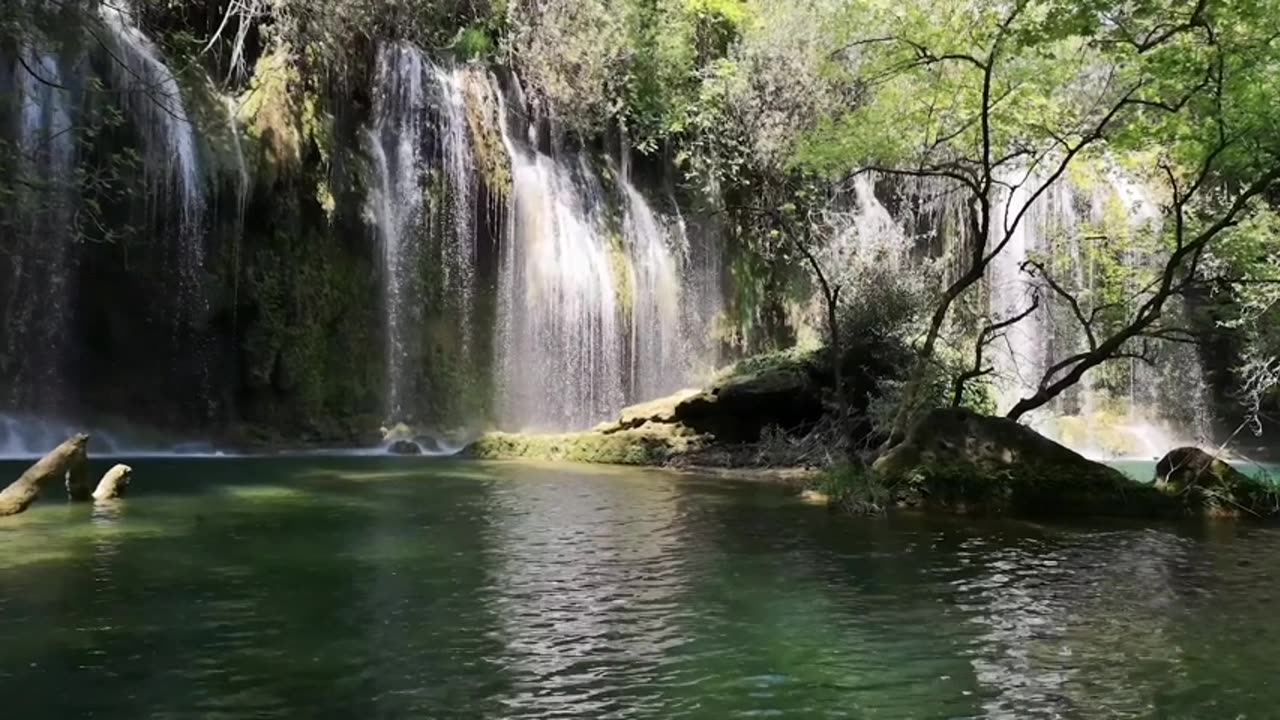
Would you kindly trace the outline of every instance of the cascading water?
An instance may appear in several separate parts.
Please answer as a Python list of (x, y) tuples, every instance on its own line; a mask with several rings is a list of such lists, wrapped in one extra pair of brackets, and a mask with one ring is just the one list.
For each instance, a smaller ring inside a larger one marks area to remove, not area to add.
[[(414, 420), (425, 401), (414, 381), (422, 358), (423, 309), (428, 301), (447, 306), (464, 328), (463, 345), (468, 345), (475, 288), (476, 244), (476, 202), (478, 182), (466, 113), (465, 70), (439, 67), (411, 44), (388, 44), (379, 49), (373, 126), (368, 131), (368, 151), (374, 165), (374, 181), (369, 204), (383, 252), (384, 308), (386, 328), (387, 420)], [(424, 279), (429, 265), (438, 275), (438, 286), (428, 286)]]
[(375, 101), (375, 125), (369, 132), (369, 149), (374, 165), (374, 186), (369, 200), (382, 245), (386, 333), (387, 417), (395, 420), (405, 416), (410, 357), (409, 333), (415, 322), (415, 305), (410, 281), (418, 263), (416, 236), (423, 212), (422, 172), (426, 169), (420, 157), (422, 137), (428, 119), (424, 86), (425, 62), (420, 52), (407, 46), (389, 45), (380, 50), (377, 68), (379, 94)]
[(22, 62), (14, 66), (13, 85), (19, 104), (16, 150), (19, 169), (32, 191), (25, 202), (19, 204), (11, 221), (23, 242), (10, 247), (7, 256), (11, 271), (4, 300), (3, 336), (6, 352), (5, 377), (10, 378), (9, 405), (55, 411), (64, 399), (64, 366), (69, 351), (74, 263), (70, 232), (73, 221), (75, 196), (72, 185), (76, 154), (71, 93), (60, 54), (33, 46), (21, 49)]
[[(509, 107), (507, 95), (499, 91), (503, 141), (510, 159), (512, 184), (499, 290), (500, 417), (505, 426), (523, 429), (581, 429), (613, 416), (625, 403), (656, 398), (684, 387), (706, 368), (714, 354), (708, 339), (712, 320), (719, 307), (718, 253), (703, 246), (692, 247), (678, 211), (668, 219), (657, 212), (625, 172), (608, 165), (615, 192), (610, 193), (584, 151), (548, 153), (538, 147), (536, 127), (523, 116), (524, 104), (516, 84), (511, 91), (515, 107)], [(523, 139), (513, 128), (528, 129)]]
[(659, 397), (678, 390), (688, 379), (691, 368), (690, 338), (682, 314), (683, 291), (681, 271), (688, 262), (688, 242), (680, 224), (662, 222), (635, 187), (624, 177), (620, 177), (620, 185), (625, 198), (624, 235), (632, 261), (630, 266), (631, 310), (630, 332), (632, 397), (638, 399)]
[[(1079, 297), (1086, 312), (1101, 302), (1106, 291), (1127, 298), (1129, 313), (1147, 297), (1141, 291), (1152, 275), (1155, 255), (1148, 247), (1158, 233), (1161, 210), (1142, 185), (1112, 165), (1085, 187), (1060, 180), (1039, 197), (1009, 236), (1007, 248), (993, 261), (988, 279), (991, 314), (996, 321), (1016, 316), (1029, 307), (1036, 292), (1040, 297), (1040, 308), (1009, 329), (992, 347), (998, 410), (1002, 412), (1034, 393), (1045, 370), (1061, 359), (1088, 349), (1087, 337), (1070, 307), (1052, 292), (1027, 262), (1041, 263), (1061, 285)], [(1209, 433), (1202, 369), (1192, 347), (1171, 343), (1158, 344), (1159, 367), (1139, 360), (1117, 362), (1090, 371), (1078, 387), (1027, 419), (1044, 432), (1084, 452), (1097, 455), (1159, 455), (1178, 444), (1204, 442)], [(994, 215), (993, 243), (1004, 237), (1005, 217), (1023, 206), (1044, 180), (1020, 175), (1003, 179), (1011, 189)], [(1181, 387), (1176, 398), (1164, 392), (1168, 387)], [(1178, 381), (1171, 384), (1165, 374), (1178, 372)], [(1166, 315), (1179, 314), (1173, 307)]]
[(476, 164), (467, 117), (465, 85), (468, 80), (465, 70), (447, 70), (435, 65), (432, 72), (438, 92), (438, 151), (447, 191), (441, 199), (446, 206), (436, 216), (437, 232), (443, 236), (442, 281), (446, 297), (453, 299), (458, 316), (464, 327), (463, 344), (470, 345), (476, 277), (476, 206), (479, 182), (475, 170)]
[(1048, 307), (1053, 298), (1047, 297), (1026, 263), (1034, 261), (1049, 263), (1047, 239), (1072, 235), (1074, 198), (1067, 183), (1054, 183), (1018, 221), (1017, 214), (1043, 182), (1042, 178), (1024, 171), (1014, 171), (1001, 181), (1007, 188), (992, 215), (991, 245), (1007, 240), (1007, 246), (993, 259), (988, 286), (990, 308), (995, 323), (1017, 317), (1036, 305), (1037, 309), (1004, 331), (993, 343), (993, 362), (998, 411), (1007, 411), (1019, 400), (1035, 393), (1041, 377), (1050, 364), (1053, 325)]
[(623, 406), (623, 344), (619, 302), (620, 281), (632, 273), (621, 238), (611, 239), (601, 214), (605, 201), (603, 189), (582, 155), (570, 155), (570, 162), (560, 162), (546, 154), (517, 142), (511, 135), (508, 122), (503, 123), (503, 138), (511, 161), (512, 181), (508, 226), (511, 234), (505, 246), (501, 282), (501, 415), (505, 423), (518, 428), (581, 428), (603, 419)]
[(135, 20), (136, 9), (117, 4), (105, 3), (100, 6), (100, 15), (111, 36), (114, 51), (111, 66), (112, 86), (119, 91), (120, 102), (142, 137), (145, 167), (153, 199), (157, 201), (152, 214), (165, 208), (169, 199), (176, 200), (177, 220), (176, 265), (186, 312), (197, 316), (206, 302), (200, 288), (204, 256), (205, 184), (197, 150), (196, 129), (187, 112), (182, 93), (174, 74), (151, 41), (139, 28)]

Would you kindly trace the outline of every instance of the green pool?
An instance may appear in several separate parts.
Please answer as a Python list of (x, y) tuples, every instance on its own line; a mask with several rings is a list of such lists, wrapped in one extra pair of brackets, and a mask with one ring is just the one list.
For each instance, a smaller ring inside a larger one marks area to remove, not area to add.
[[(65, 505), (55, 492), (26, 514), (0, 523), (0, 690), (6, 718), (708, 718), (1271, 718), (1280, 704), (1273, 617), (1280, 594), (1280, 532), (1243, 526), (1050, 525), (920, 518), (852, 519), (798, 504), (776, 488), (632, 471), (384, 458), (136, 460), (134, 494), (116, 509)], [(21, 465), (4, 463), (0, 471), (15, 476)]]

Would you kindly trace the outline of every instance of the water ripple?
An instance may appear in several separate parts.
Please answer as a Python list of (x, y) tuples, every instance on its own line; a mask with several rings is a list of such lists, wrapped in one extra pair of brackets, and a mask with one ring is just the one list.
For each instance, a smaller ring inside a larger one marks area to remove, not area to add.
[(788, 502), (779, 492), (646, 473), (444, 464), (386, 472), (350, 461), (314, 458), (164, 466), (187, 474), (183, 493), (142, 495), (101, 513), (45, 505), (0, 530), (0, 539), (28, 560), (0, 566), (0, 687), (14, 717), (223, 718), (1049, 718), (1270, 717), (1280, 695), (1271, 682), (1270, 619), (1280, 584), (1267, 559), (1280, 549), (1280, 533), (1259, 529), (1075, 527), (902, 518), (854, 521)]

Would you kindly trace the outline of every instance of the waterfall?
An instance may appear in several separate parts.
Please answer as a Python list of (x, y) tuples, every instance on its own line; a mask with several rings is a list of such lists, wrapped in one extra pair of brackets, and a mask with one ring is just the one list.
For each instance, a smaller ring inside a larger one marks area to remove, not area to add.
[[(1067, 183), (1059, 182), (1048, 188), (1015, 225), (1016, 216), (1045, 180), (1033, 172), (1014, 170), (998, 180), (1006, 188), (992, 213), (991, 248), (1007, 238), (1007, 245), (993, 260), (989, 273), (988, 291), (992, 320), (998, 322), (1017, 317), (1038, 303), (1037, 309), (1007, 329), (992, 343), (997, 410), (1006, 412), (1021, 399), (1033, 395), (1043, 374), (1050, 365), (1056, 327), (1049, 307), (1054, 300), (1027, 266), (1027, 262), (1041, 262), (1055, 272), (1051, 242), (1064, 238), (1074, 238), (1077, 221), (1072, 190)], [(1073, 316), (1063, 322), (1074, 322)]]
[[(511, 161), (512, 180), (507, 237), (502, 260), (500, 326), (501, 417), (507, 425), (522, 428), (584, 428), (623, 407), (623, 341), (619, 302), (621, 286), (634, 272), (622, 245), (623, 239), (609, 234), (602, 213), (606, 202), (603, 188), (584, 156), (573, 152), (563, 162), (517, 141), (503, 122), (503, 139)], [(500, 102), (502, 116), (507, 115), (505, 98)]]
[[(1068, 304), (1024, 265), (1030, 260), (1043, 264), (1060, 285), (1077, 296), (1085, 312), (1107, 301), (1107, 292), (1122, 296), (1129, 315), (1149, 296), (1143, 291), (1158, 270), (1160, 206), (1140, 182), (1109, 162), (1084, 184), (1059, 180), (1038, 198), (1009, 236), (1008, 246), (993, 260), (987, 280), (991, 319), (997, 321), (1016, 316), (1029, 307), (1036, 292), (1040, 297), (1040, 308), (1009, 329), (991, 346), (997, 407), (1001, 413), (1035, 392), (1045, 370), (1061, 359), (1089, 350), (1086, 336)], [(1159, 455), (1178, 444), (1204, 442), (1210, 432), (1203, 371), (1193, 347), (1174, 343), (1160, 343), (1158, 367), (1138, 359), (1116, 361), (1091, 370), (1078, 386), (1027, 418), (1032, 425), (1079, 450), (1096, 455)], [(993, 216), (992, 244), (1002, 238), (1012, 218), (1044, 180), (1020, 170), (999, 179), (1008, 188)], [(1181, 312), (1179, 303), (1171, 302), (1166, 317), (1177, 317)]]
[[(367, 130), (367, 144), (374, 171), (369, 207), (382, 248), (386, 347), (387, 420), (413, 420), (431, 399), (422, 397), (416, 380), (423, 357), (423, 311), (429, 303), (450, 309), (463, 329), (461, 355), (466, 356), (475, 293), (477, 176), (466, 114), (464, 70), (445, 68), (430, 61), (419, 49), (407, 44), (386, 44), (379, 49), (376, 71), (377, 82), (373, 126)], [(424, 272), (438, 273), (435, 285), (426, 282)]]
[(72, 252), (75, 192), (73, 186), (76, 152), (70, 85), (60, 55), (31, 45), (20, 50), (23, 63), (15, 63), (13, 85), (19, 106), (16, 150), (19, 170), (30, 185), (30, 191), (14, 210), (13, 228), (25, 242), (11, 246), (6, 259), (10, 266), (7, 295), (4, 300), (3, 334), (11, 384), (8, 401), (11, 405), (52, 409), (65, 400), (64, 367), (70, 348), (74, 256)]
[(498, 90), (503, 141), (510, 160), (512, 179), (499, 282), (499, 417), (504, 426), (521, 429), (582, 429), (609, 418), (629, 402), (654, 399), (687, 386), (709, 371), (715, 356), (711, 328), (721, 305), (719, 248), (709, 248), (705, 238), (691, 244), (680, 210), (672, 198), (670, 214), (660, 213), (628, 175), (630, 164), (624, 155), (621, 169), (611, 161), (597, 168), (583, 150), (558, 149), (554, 154), (539, 147), (535, 124), (528, 120), (517, 82), (506, 92)]
[(463, 70), (456, 69), (449, 71), (437, 66), (432, 71), (439, 94), (438, 111), (440, 116), (438, 124), (440, 159), (448, 192), (443, 198), (447, 205), (438, 215), (436, 223), (444, 239), (443, 285), (446, 295), (454, 300), (458, 317), (462, 324), (464, 344), (470, 345), (476, 277), (476, 203), (479, 182), (475, 170), (476, 162), (466, 115), (467, 110), (464, 86), (467, 80)]
[(411, 281), (418, 262), (416, 233), (423, 211), (422, 171), (426, 168), (420, 157), (420, 149), (427, 117), (424, 85), (425, 61), (418, 51), (403, 45), (387, 45), (380, 50), (377, 66), (378, 94), (375, 99), (375, 126), (368, 131), (369, 148), (374, 164), (374, 181), (370, 202), (382, 247), (385, 331), (386, 339), (387, 419), (399, 419), (405, 416), (410, 355), (408, 334), (415, 320)]
[(624, 175), (618, 179), (625, 199), (623, 232), (630, 256), (631, 319), (630, 327), (632, 397), (636, 399), (656, 398), (680, 390), (691, 369), (690, 339), (682, 313), (683, 290), (681, 272), (688, 260), (688, 243), (682, 224), (662, 222), (641, 194)]
[(162, 209), (170, 199), (176, 200), (177, 220), (177, 269), (186, 311), (197, 314), (204, 309), (200, 275), (204, 262), (203, 231), (205, 211), (205, 188), (197, 149), (196, 130), (186, 110), (181, 90), (173, 72), (164, 62), (157, 48), (136, 24), (133, 10), (120, 5), (102, 4), (99, 14), (112, 39), (111, 81), (127, 114), (142, 136), (145, 167), (153, 201)]

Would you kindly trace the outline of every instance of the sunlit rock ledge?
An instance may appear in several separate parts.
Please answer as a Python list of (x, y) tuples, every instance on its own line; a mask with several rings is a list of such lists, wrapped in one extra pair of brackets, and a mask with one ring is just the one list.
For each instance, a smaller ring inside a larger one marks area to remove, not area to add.
[(702, 465), (739, 467), (755, 465), (755, 443), (767, 427), (796, 427), (817, 421), (823, 414), (821, 368), (805, 355), (762, 363), (743, 364), (722, 376), (704, 390), (686, 389), (667, 397), (631, 406), (621, 411), (618, 418), (587, 431), (555, 434), (494, 432), (483, 436), (463, 450), (464, 456), (488, 459), (527, 459), (631, 465)]

